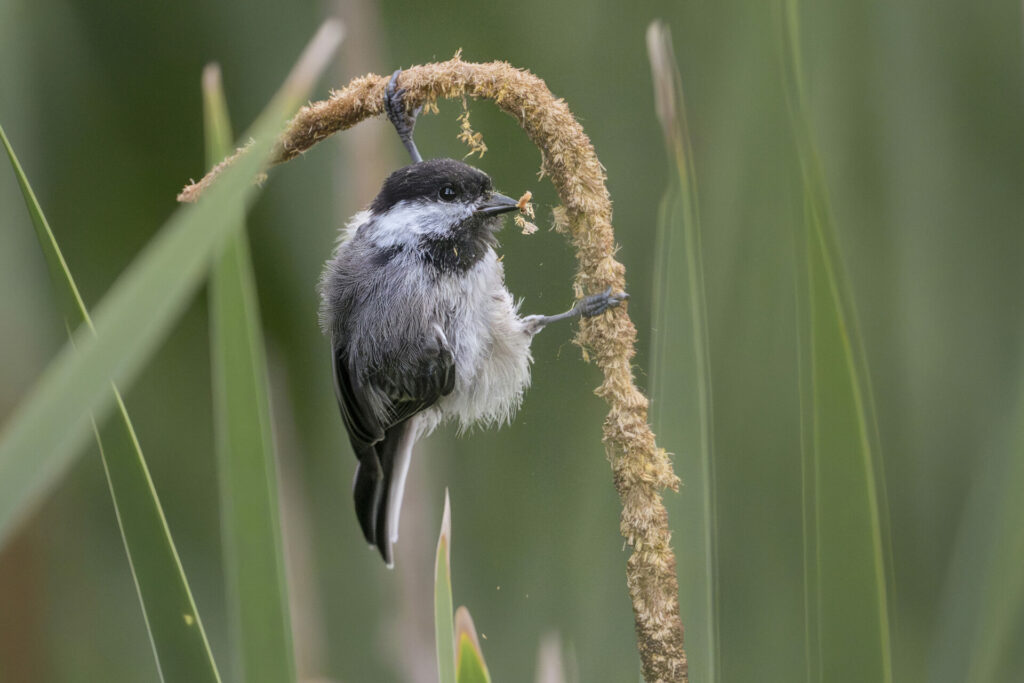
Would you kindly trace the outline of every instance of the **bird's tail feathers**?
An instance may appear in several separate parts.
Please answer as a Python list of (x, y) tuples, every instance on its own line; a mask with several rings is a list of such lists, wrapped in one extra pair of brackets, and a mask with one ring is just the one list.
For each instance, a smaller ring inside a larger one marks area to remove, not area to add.
[(417, 434), (417, 419), (413, 417), (388, 429), (383, 440), (359, 455), (360, 460), (353, 487), (356, 512), (365, 537), (370, 544), (376, 546), (387, 565), (393, 567), (393, 545), (398, 539), (399, 520), (405, 485), (413, 447)]
[(377, 511), (379, 507), (384, 489), (384, 473), (375, 450), (371, 447), (358, 454), (359, 460), (353, 483), (353, 495), (357, 517), (366, 541), (372, 546), (376, 544), (376, 537)]

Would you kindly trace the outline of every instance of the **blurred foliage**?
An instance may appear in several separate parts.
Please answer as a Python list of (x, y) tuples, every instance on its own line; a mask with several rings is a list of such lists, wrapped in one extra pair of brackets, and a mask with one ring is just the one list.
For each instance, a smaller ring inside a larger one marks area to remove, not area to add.
[(681, 78), (676, 62), (670, 29), (658, 21), (649, 27), (647, 37), (657, 113), (664, 134), (669, 178), (658, 216), (651, 304), (650, 383), (652, 427), (663, 443), (677, 444), (675, 449), (690, 456), (678, 464), (678, 475), (690, 484), (673, 526), (688, 542), (678, 558), (681, 618), (689, 627), (685, 632), (689, 674), (692, 680), (716, 683), (719, 679), (719, 636), (717, 543), (714, 472), (711, 367), (699, 213), (692, 144), (688, 134)]
[[(236, 670), (232, 679), (249, 683), (290, 683), (296, 676), (283, 563), (276, 460), (271, 427), (266, 360), (248, 238), (240, 205), (234, 220), (239, 223), (210, 272), (209, 297), (215, 431), (220, 491), (220, 521), (225, 570), (225, 592)], [(234, 152), (232, 130), (218, 66), (206, 66), (202, 79), (207, 166), (212, 167)]]
[[(116, 408), (102, 436), (94, 420), (93, 428), (137, 591), (158, 666), (164, 679), (220, 683), (220, 678), (162, 509), (122, 397), (114, 384), (109, 383)], [(94, 327), (50, 227), (1, 125), (0, 137), (15, 173), (47, 264), (54, 295), (61, 303), (62, 314), (69, 336), (81, 326), (94, 335)], [(38, 466), (37, 454), (29, 453), (32, 466)]]
[[(504, 59), (540, 74), (581, 119), (606, 167), (640, 338), (639, 373), (648, 367), (655, 218), (667, 177), (642, 35), (649, 20), (661, 16), (674, 30), (700, 195), (714, 410), (721, 681), (790, 681), (805, 668), (795, 226), (803, 221), (803, 190), (780, 74), (778, 37), (770, 5), (756, 0), (698, 2), (433, 3), (139, 3), (0, 0), (0, 113), (89, 306), (95, 304), (173, 210), (176, 190), (204, 169), (199, 74), (205, 61), (221, 62), (234, 120), (248, 124), (262, 107), (324, 14), (347, 19), (350, 40), (319, 95), (359, 74), (451, 56), (459, 46), (468, 60)], [(1024, 146), (1020, 3), (877, 1), (808, 3), (801, 16), (807, 100), (874, 389), (895, 560), (893, 679), (901, 681), (949, 680), (961, 646), (980, 641), (972, 623), (1004, 629), (992, 636), (1004, 647), (963, 665), (998, 682), (1024, 666), (1021, 613), (993, 607), (993, 596), (1021, 594), (1011, 566), (1017, 547), (977, 533), (1023, 527), (1020, 497), (987, 494), (1019, 471), (1021, 332)], [(317, 331), (315, 281), (343, 220), (367, 203), (386, 173), (401, 162), (401, 147), (382, 123), (366, 123), (274, 171), (249, 223), (261, 313), (267, 342), (296, 654), (300, 679), (434, 681), (431, 569), (443, 487), (453, 492), (459, 592), (488, 640), (488, 665), (498, 680), (530, 680), (538, 634), (557, 629), (578, 657), (579, 680), (635, 680), (638, 671), (614, 489), (599, 440), (603, 406), (590, 392), (599, 373), (579, 360), (568, 326), (548, 330), (535, 341), (533, 385), (513, 426), (457, 438), (447, 430), (431, 439), (412, 464), (394, 573), (366, 548), (352, 514), (349, 487), (354, 463), (333, 401), (326, 342)], [(39, 512), (0, 553), (0, 676), (4, 681), (159, 680), (98, 457), (88, 452)], [(200, 297), (125, 397), (218, 661), (229, 651), (218, 518), (206, 302)], [(63, 330), (13, 177), (0, 170), (0, 419), (5, 419), (63, 342)], [(502, 240), (509, 285), (529, 313), (562, 311), (571, 299), (572, 254), (561, 237), (544, 230), (527, 239), (508, 229)], [(539, 156), (512, 123), (487, 105), (470, 105), (490, 151), (479, 163), (508, 194), (532, 189), (542, 229), (555, 194), (536, 174)], [(416, 126), (423, 155), (460, 157), (456, 102)], [(666, 502), (677, 531), (696, 480)], [(698, 456), (666, 438), (681, 473)], [(677, 553), (697, 552), (701, 540), (676, 532)], [(948, 629), (972, 603), (982, 605), (962, 631)], [(930, 676), (935, 647), (953, 660)]]
[(803, 227), (796, 234), (799, 326), (802, 475), (806, 668), (808, 680), (892, 683), (892, 631), (889, 604), (893, 579), (886, 496), (872, 394), (858, 319), (837, 240), (827, 186), (806, 101), (798, 0), (786, 0), (779, 4), (779, 37), (793, 136), (800, 163), (804, 206)]

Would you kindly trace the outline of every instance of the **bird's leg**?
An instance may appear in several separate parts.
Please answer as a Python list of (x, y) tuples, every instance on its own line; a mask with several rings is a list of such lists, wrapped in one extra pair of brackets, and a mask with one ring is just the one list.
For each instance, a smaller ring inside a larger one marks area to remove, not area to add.
[(624, 292), (613, 294), (611, 287), (603, 292), (587, 296), (577, 302), (573, 308), (563, 313), (551, 316), (539, 315), (532, 315), (525, 317), (523, 321), (526, 329), (532, 336), (551, 323), (579, 316), (586, 318), (598, 316), (610, 308), (616, 307), (623, 301), (628, 299), (629, 295)]
[(421, 162), (422, 158), (413, 140), (413, 131), (417, 117), (422, 109), (422, 105), (418, 107), (410, 114), (406, 109), (403, 97), (406, 91), (404, 88), (397, 88), (397, 77), (402, 72), (400, 68), (393, 73), (386, 88), (385, 109), (389, 119), (395, 128), (403, 144), (408, 151), (413, 163)]

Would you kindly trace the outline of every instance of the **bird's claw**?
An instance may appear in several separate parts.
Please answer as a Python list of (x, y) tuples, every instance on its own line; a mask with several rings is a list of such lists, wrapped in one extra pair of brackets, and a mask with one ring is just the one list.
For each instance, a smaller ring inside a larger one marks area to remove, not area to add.
[(594, 317), (603, 313), (609, 309), (619, 306), (622, 302), (629, 299), (629, 294), (625, 292), (613, 293), (610, 286), (605, 291), (585, 297), (578, 303), (582, 317), (587, 318)]
[(413, 142), (413, 132), (416, 120), (423, 107), (421, 105), (410, 113), (407, 109), (404, 99), (406, 89), (397, 87), (397, 79), (402, 70), (398, 69), (392, 75), (386, 88), (385, 106), (386, 114), (415, 162), (420, 161), (419, 155)]

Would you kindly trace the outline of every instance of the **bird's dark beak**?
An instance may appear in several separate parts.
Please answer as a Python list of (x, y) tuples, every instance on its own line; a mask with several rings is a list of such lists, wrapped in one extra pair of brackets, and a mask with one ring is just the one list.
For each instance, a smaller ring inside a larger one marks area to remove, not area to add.
[(497, 215), (516, 210), (518, 207), (518, 202), (511, 198), (496, 192), (491, 192), (478, 206), (474, 213), (479, 216), (486, 217)]

